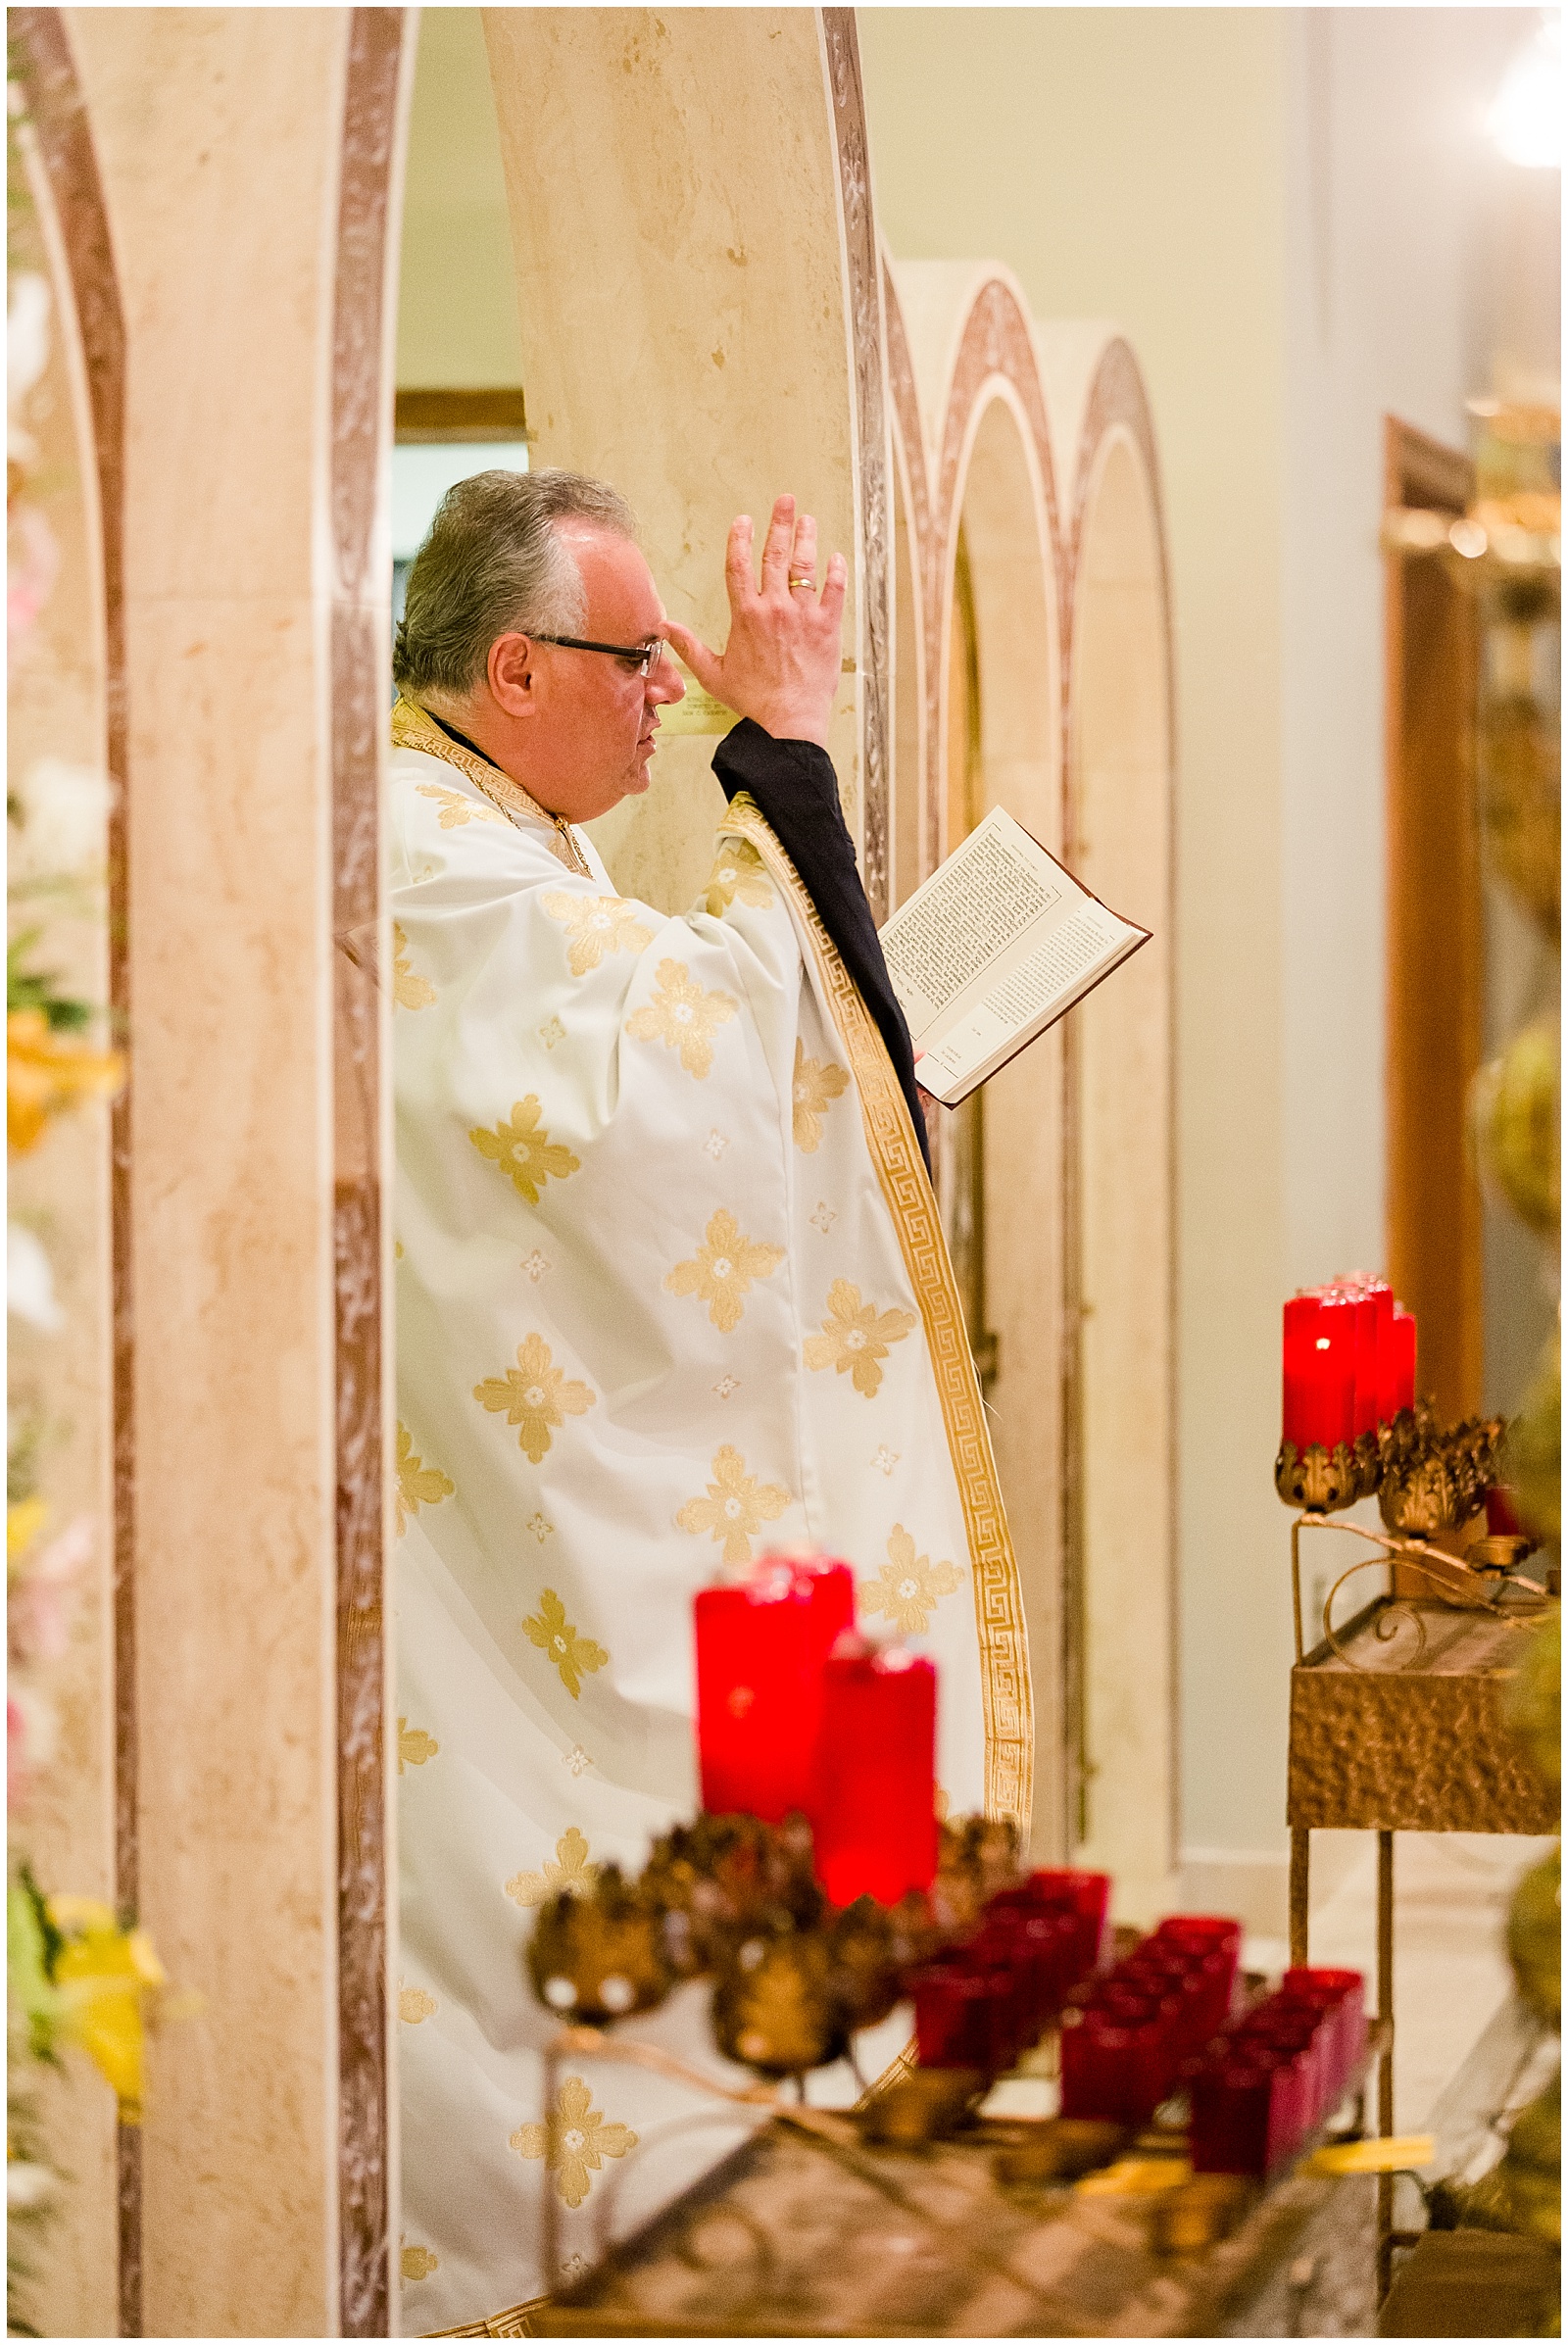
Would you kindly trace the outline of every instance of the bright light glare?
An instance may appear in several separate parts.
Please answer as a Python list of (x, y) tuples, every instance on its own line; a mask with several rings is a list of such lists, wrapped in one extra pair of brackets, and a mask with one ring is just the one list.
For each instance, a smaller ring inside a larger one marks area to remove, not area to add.
[(1508, 66), (1488, 118), (1488, 132), (1504, 157), (1517, 165), (1535, 168), (1561, 168), (1563, 103), (1561, 16), (1555, 9), (1545, 15), (1540, 26)]

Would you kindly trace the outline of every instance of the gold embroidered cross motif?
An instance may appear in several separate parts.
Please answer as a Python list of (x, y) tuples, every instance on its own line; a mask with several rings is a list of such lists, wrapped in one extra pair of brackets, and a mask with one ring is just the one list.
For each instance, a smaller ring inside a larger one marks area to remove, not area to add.
[(611, 1655), (592, 1638), (579, 1636), (574, 1626), (567, 1621), (562, 1599), (556, 1591), (546, 1588), (541, 1596), (539, 1613), (524, 1620), (522, 1627), (531, 1643), (545, 1651), (560, 1674), (563, 1685), (574, 1700), (580, 1698), (580, 1676), (594, 1673), (607, 1664)]
[(873, 1304), (863, 1303), (858, 1286), (840, 1278), (831, 1284), (828, 1294), (829, 1315), (821, 1323), (823, 1333), (807, 1338), (805, 1351), (808, 1368), (814, 1371), (831, 1367), (838, 1373), (850, 1372), (855, 1389), (868, 1398), (877, 1393), (884, 1374), (880, 1364), (893, 1343), (905, 1339), (916, 1324), (915, 1313), (894, 1307), (878, 1314)]
[(517, 1368), (508, 1369), (504, 1378), (490, 1378), (473, 1388), (473, 1395), (488, 1411), (507, 1414), (509, 1424), (518, 1428), (518, 1444), (534, 1465), (540, 1463), (551, 1446), (554, 1429), (562, 1428), (565, 1415), (582, 1415), (597, 1397), (585, 1383), (565, 1379), (564, 1370), (554, 1366), (551, 1348), (537, 1333), (530, 1334), (517, 1348)]
[(420, 1504), (435, 1505), (455, 1492), (455, 1485), (439, 1468), (424, 1463), (412, 1449), (412, 1435), (400, 1420), (397, 1425), (395, 1500), (398, 1537), (403, 1535), (410, 1515), (417, 1512)]
[(640, 952), (652, 942), (652, 932), (637, 919), (635, 905), (615, 897), (575, 895), (553, 891), (540, 900), (548, 915), (564, 926), (569, 933), (568, 967), (578, 977), (598, 968), (607, 954)]
[(626, 1030), (636, 1039), (660, 1041), (678, 1051), (682, 1067), (699, 1080), (708, 1077), (712, 1065), (714, 1031), (737, 1013), (737, 1002), (720, 991), (708, 992), (692, 978), (686, 965), (672, 958), (661, 961), (657, 970), (658, 989), (651, 1002), (631, 1015)]
[(962, 1584), (959, 1570), (949, 1560), (933, 1564), (928, 1556), (916, 1555), (914, 1539), (902, 1525), (896, 1525), (885, 1546), (889, 1561), (881, 1567), (879, 1579), (860, 1583), (858, 1589), (860, 1606), (869, 1613), (879, 1613), (890, 1619), (903, 1635), (924, 1635), (931, 1614), (942, 1597), (956, 1592)]
[(793, 1136), (796, 1147), (806, 1153), (814, 1153), (821, 1138), (822, 1120), (831, 1102), (844, 1095), (850, 1082), (846, 1071), (830, 1061), (820, 1063), (805, 1055), (803, 1041), (797, 1039), (793, 1085)]
[(408, 1766), (422, 1766), (439, 1753), (440, 1743), (424, 1730), (408, 1726), (406, 1716), (400, 1716), (398, 1720), (398, 1770), (400, 1777)]
[(417, 2026), (439, 2009), (438, 2000), (422, 1988), (403, 1986), (399, 1994), (399, 2017), (401, 2022)]
[(754, 1282), (767, 1278), (786, 1256), (783, 1248), (744, 1237), (732, 1212), (722, 1207), (710, 1218), (705, 1235), (706, 1240), (693, 1258), (678, 1263), (663, 1282), (667, 1292), (680, 1296), (695, 1295), (710, 1305), (710, 1320), (722, 1332), (732, 1332), (742, 1317), (746, 1295)]
[(521, 1908), (537, 1907), (560, 1892), (580, 1896), (591, 1890), (599, 1876), (600, 1866), (589, 1862), (589, 1842), (581, 1831), (573, 1825), (558, 1841), (555, 1861), (546, 1861), (540, 1872), (519, 1872), (505, 1882), (505, 1894)]
[(547, 2124), (525, 2123), (509, 2136), (509, 2146), (522, 2159), (544, 2158), (562, 2201), (571, 2210), (582, 2204), (592, 2188), (592, 2175), (602, 2171), (604, 2158), (619, 2158), (638, 2145), (638, 2134), (623, 2124), (609, 2121), (593, 2108), (591, 2090), (580, 2076), (567, 2076), (561, 2086), (557, 2106)]
[(704, 901), (709, 914), (718, 918), (736, 900), (755, 907), (765, 908), (775, 901), (760, 858), (754, 848), (744, 841), (725, 840), (721, 845), (707, 886)]
[(471, 820), (506, 823), (506, 817), (501, 811), (484, 803), (471, 800), (450, 788), (430, 783), (416, 784), (417, 794), (437, 804), (439, 827), (444, 831), (464, 826)]
[(788, 1492), (777, 1486), (762, 1484), (747, 1474), (743, 1455), (727, 1442), (716, 1451), (710, 1469), (713, 1479), (708, 1486), (707, 1496), (690, 1499), (675, 1515), (676, 1526), (696, 1536), (707, 1534), (723, 1542), (723, 1563), (733, 1565), (751, 1560), (751, 1539), (759, 1533), (763, 1522), (776, 1521), (789, 1503)]
[(437, 991), (431, 982), (414, 971), (410, 962), (407, 936), (401, 924), (393, 922), (394, 956), (394, 998), (398, 1005), (415, 1010), (430, 1005), (437, 998)]
[(540, 1124), (541, 1100), (532, 1093), (514, 1104), (509, 1121), (498, 1121), (492, 1130), (471, 1128), (468, 1137), (480, 1154), (510, 1176), (519, 1195), (531, 1205), (536, 1205), (547, 1178), (564, 1179), (580, 1168), (580, 1160), (563, 1144), (551, 1141), (548, 1130)]

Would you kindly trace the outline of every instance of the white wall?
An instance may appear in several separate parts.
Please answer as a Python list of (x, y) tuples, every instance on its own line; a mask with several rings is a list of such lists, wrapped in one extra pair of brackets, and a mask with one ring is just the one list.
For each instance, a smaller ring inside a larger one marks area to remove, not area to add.
[(1459, 442), (1465, 397), (1497, 371), (1501, 388), (1539, 380), (1556, 349), (1550, 175), (1529, 186), (1485, 148), (1481, 121), (1507, 57), (1538, 20), (1532, 11), (1482, 9), (870, 9), (859, 15), (879, 220), (896, 257), (1000, 258), (1021, 276), (1038, 316), (1112, 316), (1131, 338), (1151, 390), (1164, 478), (1176, 618), (1179, 779), (1178, 1057), (1184, 1838), (1188, 1848), (1260, 1861), (1250, 1871), (1283, 1890), (1285, 1729), (1290, 1650), (1286, 1519), (1270, 1486), (1278, 1420), (1278, 1304), (1294, 1285), (1382, 1257), (1384, 1222), (1381, 437), (1385, 410)]

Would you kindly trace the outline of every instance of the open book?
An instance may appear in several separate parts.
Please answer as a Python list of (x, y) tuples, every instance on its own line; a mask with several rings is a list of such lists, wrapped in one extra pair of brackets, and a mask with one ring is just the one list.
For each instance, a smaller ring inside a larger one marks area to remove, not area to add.
[(893, 985), (910, 1027), (919, 1083), (942, 1103), (955, 1107), (1149, 940), (1150, 933), (1112, 913), (1004, 810), (995, 808), (881, 929), (880, 938)]

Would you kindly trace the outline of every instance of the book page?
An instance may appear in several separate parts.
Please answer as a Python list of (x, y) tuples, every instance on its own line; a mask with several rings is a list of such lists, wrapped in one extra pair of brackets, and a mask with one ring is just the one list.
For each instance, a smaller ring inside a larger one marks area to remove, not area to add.
[(1123, 950), (1142, 934), (1091, 900), (1071, 915), (1053, 924), (1042, 941), (1021, 954), (1015, 947), (984, 995), (940, 1024), (920, 1052), (919, 1080), (941, 1096), (1005, 1049), (1014, 1038), (1064, 1007)]
[[(946, 1009), (1039, 920), (1058, 907), (1070, 881), (1008, 817), (993, 814), (883, 928), (881, 936), (890, 975), (918, 1048)], [(1015, 831), (1027, 854), (1019, 853), (1002, 825)]]

